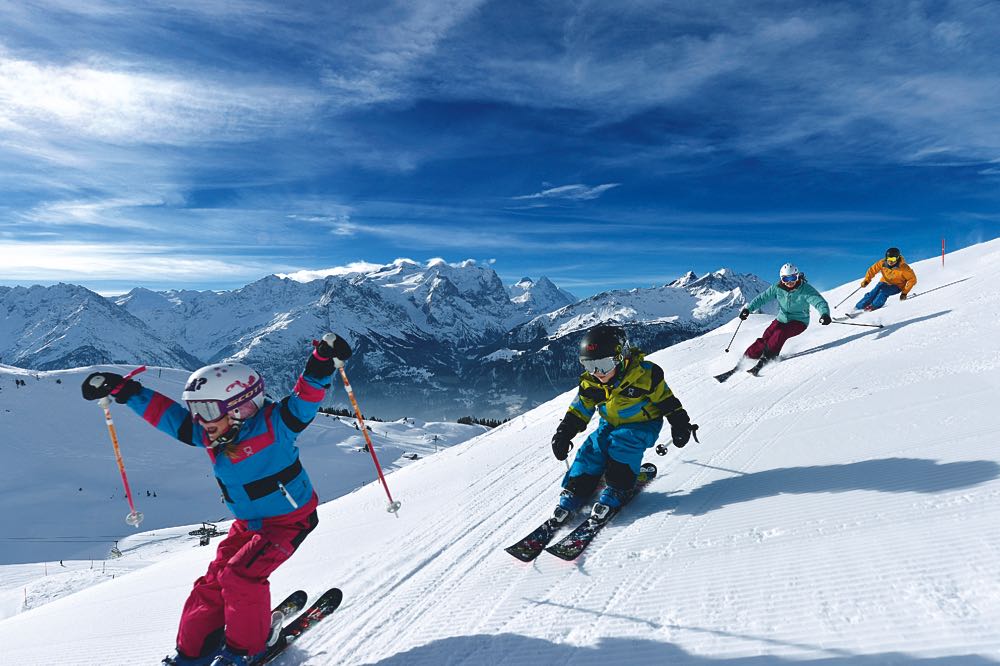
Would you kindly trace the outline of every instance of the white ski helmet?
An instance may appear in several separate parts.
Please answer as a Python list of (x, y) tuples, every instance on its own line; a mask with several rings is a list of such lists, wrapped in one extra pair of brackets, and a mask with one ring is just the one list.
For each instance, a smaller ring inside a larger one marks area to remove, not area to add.
[(790, 263), (785, 263), (780, 270), (780, 277), (784, 278), (784, 277), (793, 275), (798, 276), (800, 273), (799, 269), (794, 264)]
[(228, 414), (236, 421), (243, 421), (253, 416), (264, 404), (264, 382), (258, 373), (248, 366), (238, 363), (222, 363), (204, 367), (191, 374), (182, 395), (193, 417), (200, 422), (213, 422)]

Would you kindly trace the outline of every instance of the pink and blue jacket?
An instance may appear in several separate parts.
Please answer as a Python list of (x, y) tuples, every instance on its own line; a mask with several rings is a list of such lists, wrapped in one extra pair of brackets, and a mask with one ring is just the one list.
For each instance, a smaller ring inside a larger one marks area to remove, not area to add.
[(329, 385), (329, 379), (318, 379), (304, 374), (299, 377), (292, 394), (277, 402), (269, 401), (251, 418), (244, 422), (235, 443), (238, 453), (232, 457), (217, 452), (211, 447), (206, 431), (193, 420), (189, 410), (164, 395), (145, 387), (128, 401), (128, 406), (150, 424), (188, 445), (204, 447), (212, 461), (216, 478), (221, 488), (225, 502), (236, 518), (247, 521), (250, 529), (259, 529), (263, 519), (286, 515), (314, 501), (316, 496), (311, 482), (299, 459), (299, 452), (294, 440), (314, 420)]

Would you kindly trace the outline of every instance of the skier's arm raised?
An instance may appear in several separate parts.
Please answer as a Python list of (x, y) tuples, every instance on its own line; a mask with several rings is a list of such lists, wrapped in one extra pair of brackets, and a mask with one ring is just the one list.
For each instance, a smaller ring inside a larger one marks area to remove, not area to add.
[(299, 377), (291, 394), (282, 399), (278, 407), (280, 418), (275, 421), (276, 430), (295, 436), (307, 427), (313, 420), (331, 384), (331, 376), (353, 353), (346, 340), (333, 333), (327, 333), (316, 345), (307, 362), (304, 371)]
[(143, 386), (137, 380), (131, 379), (126, 380), (119, 374), (107, 372), (100, 372), (89, 375), (85, 380), (82, 387), (83, 397), (88, 400), (96, 400), (109, 396), (116, 387), (121, 386), (113, 396), (117, 403), (126, 405), (141, 417), (159, 430), (189, 445), (196, 445), (195, 430), (201, 427), (194, 424), (190, 412), (182, 406), (166, 396)]

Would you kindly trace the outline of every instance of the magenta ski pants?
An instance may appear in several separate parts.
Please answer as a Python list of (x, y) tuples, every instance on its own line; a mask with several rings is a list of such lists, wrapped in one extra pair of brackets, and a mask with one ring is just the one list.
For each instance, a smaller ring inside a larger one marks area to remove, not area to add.
[(744, 355), (753, 359), (759, 359), (763, 356), (770, 358), (776, 358), (787, 340), (802, 333), (808, 327), (805, 323), (795, 320), (783, 323), (775, 319), (758, 339), (747, 348)]
[(316, 508), (318, 500), (315, 494), (312, 501), (288, 515), (256, 521), (262, 523), (259, 529), (251, 530), (246, 520), (236, 520), (218, 547), (216, 555), (205, 574), (197, 580), (184, 606), (177, 637), (177, 649), (184, 655), (192, 658), (211, 654), (222, 645), (206, 645), (206, 639), (224, 627), (225, 642), (236, 652), (254, 655), (265, 649), (270, 627), (270, 595), (268, 578), (297, 548), (318, 523)]

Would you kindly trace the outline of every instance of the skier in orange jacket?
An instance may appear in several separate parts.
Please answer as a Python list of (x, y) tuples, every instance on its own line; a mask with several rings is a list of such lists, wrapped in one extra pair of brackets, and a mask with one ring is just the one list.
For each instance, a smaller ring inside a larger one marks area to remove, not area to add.
[(877, 274), (881, 273), (881, 279), (878, 285), (872, 290), (864, 295), (860, 301), (855, 305), (856, 309), (869, 311), (881, 308), (885, 303), (889, 296), (900, 294), (900, 300), (905, 300), (917, 281), (916, 275), (912, 269), (905, 261), (898, 248), (892, 247), (886, 251), (885, 258), (876, 262), (870, 267), (861, 283), (861, 287), (866, 287)]

